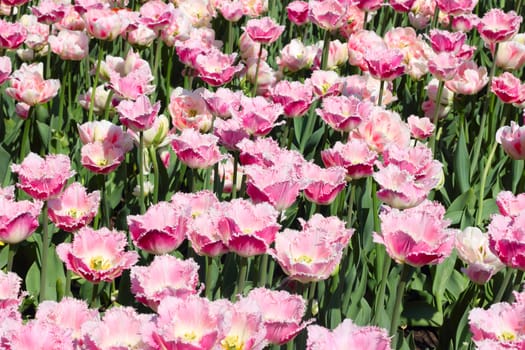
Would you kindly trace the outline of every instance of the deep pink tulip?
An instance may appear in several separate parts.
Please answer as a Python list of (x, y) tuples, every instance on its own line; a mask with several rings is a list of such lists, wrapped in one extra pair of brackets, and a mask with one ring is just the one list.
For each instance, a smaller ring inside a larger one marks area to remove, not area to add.
[(445, 30), (431, 29), (429, 37), (432, 48), (436, 53), (445, 52), (450, 52), (455, 53), (459, 51), (465, 43), (466, 39), (466, 34), (461, 32), (450, 32)]
[(371, 150), (363, 140), (357, 139), (352, 139), (345, 144), (337, 141), (333, 148), (321, 151), (321, 157), (326, 167), (340, 166), (346, 169), (346, 178), (349, 180), (362, 178), (372, 175), (374, 171), (374, 164), (377, 159), (377, 153)]
[(145, 214), (141, 215), (128, 215), (127, 221), (132, 240), (136, 246), (150, 253), (157, 254), (164, 254), (172, 252), (179, 247), (186, 237), (189, 212), (181, 209), (171, 203), (161, 202), (149, 207)]
[(436, 0), (436, 2), (438, 9), (448, 15), (455, 16), (460, 14), (471, 13), (478, 2), (478, 0)]
[(111, 230), (104, 228), (97, 230), (86, 227), (82, 228), (74, 235), (72, 243), (61, 243), (55, 248), (60, 259), (65, 263), (67, 268), (87, 280), (93, 283), (98, 283), (102, 281), (111, 282), (122, 274), (123, 270), (128, 269), (138, 261), (138, 254), (135, 252), (124, 252), (127, 242), (125, 232)]
[(218, 137), (220, 144), (227, 148), (229, 150), (237, 150), (237, 143), (244, 139), (248, 139), (249, 135), (246, 131), (241, 122), (236, 118), (231, 118), (227, 120), (218, 119), (214, 121), (214, 135)]
[(307, 199), (312, 202), (321, 205), (327, 205), (333, 202), (338, 194), (343, 190), (346, 184), (346, 169), (342, 167), (331, 167), (324, 169), (313, 163), (305, 163), (302, 167), (302, 172), (303, 176), (306, 180), (307, 184), (304, 190), (304, 194)]
[(18, 175), (18, 181), (17, 186), (34, 198), (40, 200), (46, 200), (59, 194), (66, 184), (68, 179), (74, 175), (75, 171), (71, 170), (71, 166), (69, 157), (61, 154), (55, 155), (47, 155), (44, 159), (34, 153), (29, 153), (21, 164), (15, 164), (11, 165), (11, 170)]
[(236, 54), (227, 55), (218, 50), (211, 50), (210, 52), (197, 55), (195, 59), (194, 67), (197, 71), (198, 77), (212, 86), (220, 86), (229, 83), (234, 77), (238, 73), (243, 69), (242, 64), (234, 65), (237, 57)]
[(18, 23), (11, 23), (0, 19), (0, 48), (5, 49), (15, 49), (21, 46), (26, 39), (27, 35), (27, 31), (22, 24)]
[(61, 21), (65, 14), (66, 9), (64, 5), (56, 2), (52, 0), (44, 0), (39, 2), (38, 6), (31, 7), (31, 11), (37, 18), (39, 22), (48, 25)]
[(491, 85), (491, 90), (502, 102), (507, 103), (520, 104), (525, 101), (525, 84), (522, 84), (520, 80), (512, 74), (508, 72), (505, 72), (500, 75), (494, 78)]
[(305, 24), (308, 20), (308, 2), (304, 1), (297, 0), (289, 3), (286, 8), (288, 19), (294, 24), (299, 26)]
[(37, 201), (33, 202), (25, 200), (21, 201), (16, 201), (2, 197), (0, 197), (0, 242), (8, 244), (14, 244), (22, 242), (30, 236), (39, 226), (38, 218), (41, 212), (43, 204), (41, 201)]
[(395, 11), (400, 12), (409, 13), (412, 7), (412, 6), (415, 2), (415, 0), (389, 0), (388, 2), (389, 4)]
[(316, 109), (316, 113), (332, 128), (337, 131), (344, 132), (349, 132), (359, 126), (362, 121), (366, 119), (372, 110), (373, 106), (370, 102), (361, 100), (353, 96), (331, 96), (323, 99), (322, 108)]
[(444, 261), (452, 252), (456, 230), (448, 228), (450, 222), (444, 219), (445, 211), (444, 207), (437, 202), (425, 201), (418, 206), (403, 211), (386, 207), (380, 215), (381, 221), (381, 233), (374, 233), (374, 242), (384, 245), (390, 257), (400, 264), (406, 264), (417, 267), (438, 264)]
[(391, 50), (372, 51), (370, 54), (365, 54), (364, 59), (368, 67), (368, 70), (372, 77), (380, 80), (391, 81), (405, 73), (405, 67), (403, 62), (404, 56), (402, 52), (396, 49)]
[(286, 116), (291, 118), (303, 116), (309, 109), (313, 101), (313, 89), (309, 81), (303, 84), (297, 81), (290, 82), (285, 80), (282, 80), (275, 85), (271, 92), (271, 96), (273, 101), (283, 106), (284, 113)]
[(100, 200), (100, 191), (95, 191), (87, 195), (86, 188), (79, 183), (75, 182), (67, 187), (58, 197), (53, 198), (48, 201), (49, 211), (49, 219), (59, 228), (68, 232), (74, 232), (80, 228), (89, 224), (98, 212)]
[(153, 105), (152, 105), (148, 97), (141, 95), (134, 101), (124, 101), (120, 102), (116, 109), (119, 114), (121, 123), (136, 132), (143, 131), (152, 127), (160, 109), (160, 100)]

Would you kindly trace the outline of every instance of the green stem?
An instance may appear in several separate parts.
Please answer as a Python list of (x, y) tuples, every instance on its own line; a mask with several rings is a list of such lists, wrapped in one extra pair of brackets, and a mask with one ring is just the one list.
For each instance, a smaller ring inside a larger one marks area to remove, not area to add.
[(410, 277), (411, 273), (411, 267), (405, 264), (403, 264), (399, 283), (397, 287), (396, 294), (396, 299), (392, 316), (390, 328), (390, 335), (394, 337), (392, 342), (395, 346), (397, 342), (397, 330), (399, 326), (401, 311), (402, 304), (406, 286)]
[(383, 96), (384, 92), (384, 88), (385, 82), (386, 81), (382, 80), (380, 82), (380, 87), (378, 96), (377, 105), (380, 106), (382, 105)]
[(238, 161), (239, 163), (238, 154), (236, 153), (234, 154), (233, 165), (233, 171), (232, 182), (231, 199), (235, 199), (236, 198), (237, 190), (238, 167)]
[(7, 265), (6, 269), (8, 273), (9, 272), (12, 271), (14, 257), (18, 248), (18, 244), (9, 244), (9, 247)]
[(21, 147), (20, 152), (19, 162), (22, 162), (25, 157), (29, 154), (30, 150), (30, 141), (29, 137), (32, 121), (32, 114), (34, 107), (30, 107), (27, 118), (24, 122), (24, 127), (23, 131)]
[(213, 262), (214, 258), (209, 256), (206, 256), (206, 270), (205, 275), (206, 273), (205, 279), (206, 297), (210, 300), (212, 300), (213, 296), (212, 279), (212, 274)]
[(149, 152), (153, 167), (154, 179), (153, 201), (154, 204), (158, 203), (158, 199), (159, 179), (159, 169), (156, 151), (154, 146), (150, 146), (149, 148)]
[(39, 298), (40, 302), (46, 300), (46, 286), (47, 268), (47, 264), (50, 241), (49, 243), (48, 220), (49, 220), (48, 211), (48, 207), (47, 202), (45, 202), (42, 214), (43, 216), (43, 221), (42, 234), (43, 232), (42, 241), (41, 263), (40, 280), (40, 294)]
[(329, 50), (331, 34), (329, 30), (325, 31), (324, 39), (322, 55), (321, 68), (321, 70), (325, 70), (327, 69)]
[(255, 79), (253, 88), (252, 93), (252, 97), (255, 97), (257, 93), (258, 81), (258, 76), (260, 64), (261, 59), (263, 50), (263, 44), (260, 44), (260, 46), (257, 60), (255, 74), (254, 80)]
[(102, 61), (104, 52), (103, 45), (100, 41), (99, 43), (98, 52), (98, 57), (94, 81), (92, 88), (92, 92), (89, 107), (88, 117), (88, 121), (93, 121), (93, 112), (95, 100), (96, 92), (96, 88), (98, 85), (100, 71), (101, 61)]
[(110, 223), (109, 214), (109, 206), (107, 200), (106, 182), (106, 178), (104, 174), (101, 174), (102, 182), (101, 206), (102, 218), (102, 226), (110, 228), (109, 227)]
[(435, 145), (437, 132), (438, 128), (439, 108), (441, 104), (441, 98), (444, 88), (444, 81), (440, 80), (438, 84), (437, 99), (436, 97), (433, 119), (434, 127), (434, 131), (429, 142), (431, 151), (435, 154)]
[(92, 308), (97, 306), (97, 299), (99, 288), (99, 284), (101, 283), (93, 283), (92, 293), (90, 302), (89, 304)]
[(264, 254), (261, 258), (260, 268), (259, 273), (259, 281), (258, 286), (261, 287), (265, 287), (267, 282), (268, 262), (268, 254)]
[(173, 57), (176, 53), (175, 48), (174, 46), (168, 56), (168, 60), (167, 71), (165, 79), (165, 81), (166, 87), (165, 85), (166, 96), (165, 105), (168, 106), (170, 102), (171, 90), (171, 78), (173, 62)]
[(240, 263), (240, 269), (238, 281), (237, 286), (235, 289), (235, 293), (234, 297), (238, 294), (242, 294), (245, 286), (246, 278), (247, 280), (248, 268), (248, 258), (243, 257), (239, 257)]
[(138, 156), (139, 178), (139, 195), (140, 215), (144, 214), (145, 210), (144, 189), (144, 173), (143, 164), (144, 160), (143, 156), (144, 146), (143, 132), (139, 132), (139, 139)]
[(161, 40), (157, 40), (156, 47), (156, 51), (155, 55), (154, 62), (153, 72), (152, 72), (154, 76), (160, 76), (158, 75), (157, 75), (159, 63), (161, 59), (162, 53), (162, 49), (163, 41)]
[(233, 23), (232, 21), (228, 21), (228, 40), (226, 46), (226, 54), (231, 54), (233, 51)]
[(439, 14), (439, 9), (436, 5), (434, 13), (430, 27), (427, 27), (427, 31), (428, 33), (428, 29), (432, 29), (436, 28), (437, 22), (438, 24)]
[(348, 202), (347, 221), (347, 225), (346, 225), (349, 229), (352, 225), (353, 205), (355, 194), (355, 185), (349, 185), (351, 186), (350, 191), (350, 197)]
[(476, 220), (476, 226), (481, 228), (481, 224), (483, 217), (483, 202), (485, 191), (485, 187), (488, 174), (491, 167), (495, 152), (498, 146), (498, 142), (493, 142), (492, 148), (491, 148), (488, 159), (487, 159), (480, 183), (480, 191), (478, 203), (478, 210)]
[(501, 302), (502, 299), (514, 274), (514, 270), (505, 269), (505, 274), (504, 279), (492, 303), (496, 303)]

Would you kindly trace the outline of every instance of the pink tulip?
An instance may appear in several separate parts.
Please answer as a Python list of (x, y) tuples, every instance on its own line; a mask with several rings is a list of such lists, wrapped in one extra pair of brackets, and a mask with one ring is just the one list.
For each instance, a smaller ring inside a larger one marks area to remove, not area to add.
[(346, 169), (342, 167), (331, 167), (324, 169), (313, 163), (304, 163), (302, 167), (302, 173), (307, 182), (304, 192), (305, 197), (312, 202), (321, 205), (327, 205), (333, 202), (338, 194), (343, 190), (346, 184)]
[(283, 112), (283, 108), (280, 105), (269, 102), (261, 96), (257, 96), (253, 98), (243, 96), (241, 99), (241, 107), (239, 111), (232, 111), (232, 115), (239, 120), (249, 134), (255, 136), (264, 136), (271, 132), (274, 126), (279, 125), (276, 121)]
[(406, 264), (417, 267), (438, 264), (444, 261), (452, 253), (454, 238), (457, 230), (447, 228), (450, 222), (444, 219), (445, 210), (443, 206), (437, 202), (432, 202), (427, 200), (415, 207), (403, 211), (386, 207), (380, 215), (381, 221), (381, 233), (374, 233), (374, 242), (384, 245), (391, 258), (400, 264)]
[(465, 42), (466, 38), (466, 34), (459, 32), (450, 32), (445, 30), (431, 29), (429, 38), (432, 48), (436, 53), (444, 52), (448, 52), (457, 53), (461, 49)]
[(478, 93), (488, 82), (487, 71), (485, 67), (478, 67), (474, 61), (464, 61), (458, 68), (456, 75), (452, 79), (445, 82), (445, 86), (452, 92), (465, 95), (472, 95)]
[(487, 230), (488, 230), (490, 242), (490, 249), (505, 265), (522, 270), (525, 269), (525, 246), (522, 242), (525, 233), (522, 226), (525, 220), (525, 216), (520, 212), (517, 216), (505, 216), (498, 214), (493, 215)]
[(26, 103), (31, 106), (48, 102), (56, 95), (60, 86), (60, 81), (55, 79), (44, 80), (43, 75), (43, 63), (36, 63), (29, 65), (23, 63), (20, 68), (12, 73), (10, 80), (10, 87), (6, 88), (6, 93), (17, 101)]
[(211, 167), (222, 158), (218, 144), (218, 137), (210, 134), (202, 134), (192, 129), (184, 129), (181, 134), (173, 137), (172, 142), (172, 146), (179, 159), (190, 168), (196, 168), (203, 169)]
[(276, 41), (280, 36), (284, 30), (285, 27), (276, 23), (272, 18), (268, 17), (264, 17), (260, 19), (252, 19), (247, 22), (244, 29), (251, 39), (256, 42), (262, 44), (270, 44)]
[(170, 203), (165, 202), (161, 202), (149, 207), (145, 214), (141, 215), (129, 215), (127, 218), (128, 227), (134, 244), (140, 248), (150, 253), (157, 254), (164, 254), (169, 253), (177, 249), (184, 240), (187, 228), (187, 224), (189, 212), (181, 209)]
[(225, 202), (221, 208), (222, 216), (218, 223), (219, 231), (230, 251), (232, 251), (243, 257), (248, 257), (267, 253), (270, 246), (274, 241), (280, 226), (277, 222), (279, 214), (270, 204), (266, 203), (253, 204), (247, 200), (241, 199), (235, 199), (230, 202)]
[(236, 146), (241, 140), (250, 138), (248, 134), (240, 121), (236, 118), (232, 118), (227, 120), (217, 119), (214, 124), (214, 135), (218, 137), (220, 143), (229, 150), (237, 150)]
[(70, 161), (69, 157), (65, 155), (48, 155), (44, 159), (34, 153), (29, 153), (20, 165), (16, 164), (11, 165), (11, 170), (18, 175), (19, 180), (17, 186), (34, 198), (40, 200), (46, 200), (59, 194), (64, 187), (68, 179), (74, 175), (75, 171), (71, 170)]
[(75, 345), (81, 346), (83, 342), (82, 326), (91, 321), (98, 321), (99, 316), (98, 311), (94, 309), (90, 309), (85, 301), (76, 299), (69, 297), (65, 297), (59, 302), (46, 300), (39, 304), (35, 317), (35, 319), (43, 323), (47, 323), (65, 330), (69, 331)]
[(430, 119), (425, 117), (421, 118), (416, 116), (412, 115), (407, 118), (407, 122), (409, 126), (412, 137), (419, 140), (425, 140), (433, 134), (435, 126)]
[(203, 91), (202, 96), (210, 110), (214, 115), (220, 118), (226, 119), (231, 117), (231, 111), (234, 110), (238, 111), (240, 108), (240, 101), (243, 94), (241, 91), (233, 91), (227, 88), (219, 87), (215, 92), (211, 92), (211, 91), (207, 89)]
[(273, 101), (283, 106), (284, 113), (286, 116), (291, 118), (303, 116), (309, 109), (313, 101), (313, 87), (308, 83), (303, 84), (297, 81), (290, 82), (285, 80), (282, 80), (275, 85), (271, 92), (271, 96)]
[[(346, 13), (343, 20), (343, 24), (338, 30), (341, 36), (348, 38), (363, 29), (364, 25), (365, 16), (365, 12), (358, 7), (357, 6), (347, 5)], [(366, 20), (368, 21), (371, 19), (369, 18)]]
[(168, 296), (173, 296), (179, 298), (184, 298), (190, 295), (196, 295), (201, 291), (197, 288), (199, 284), (199, 276), (198, 274), (199, 266), (193, 259), (181, 260), (171, 255), (156, 256), (149, 266), (135, 266), (131, 268), (131, 291), (135, 296), (136, 300), (156, 311), (161, 301)]
[(397, 27), (389, 30), (384, 37), (384, 41), (387, 47), (391, 49), (399, 49), (404, 55), (404, 59), (406, 74), (417, 80), (419, 79), (428, 72), (428, 58), (432, 51), (427, 43), (423, 40), (421, 36), (418, 36), (413, 28), (409, 27)]
[(120, 147), (104, 142), (97, 141), (92, 143), (85, 144), (81, 149), (81, 164), (87, 169), (95, 173), (102, 174), (108, 174), (116, 169), (123, 161), (127, 151)]
[(461, 14), (467, 13), (471, 13), (478, 2), (478, 0), (436, 0), (436, 2), (438, 9), (448, 15), (455, 16)]
[(210, 129), (213, 116), (201, 94), (201, 90), (191, 91), (185, 90), (179, 87), (172, 92), (168, 109), (171, 116), (173, 124), (177, 130), (182, 130), (186, 128), (193, 128), (205, 132)]
[(342, 26), (344, 17), (345, 16), (346, 8), (340, 1), (336, 0), (327, 0), (323, 1), (317, 0), (309, 0), (309, 12), (308, 17), (309, 21), (322, 29), (332, 31)]
[(308, 326), (307, 350), (327, 349), (338, 350), (350, 349), (391, 350), (391, 340), (385, 329), (372, 326), (364, 326), (362, 327), (355, 325), (350, 319), (346, 319), (332, 331), (317, 325), (312, 325)]
[(215, 257), (229, 252), (225, 237), (223, 237), (224, 230), (221, 230), (218, 223), (223, 219), (222, 214), (222, 210), (217, 203), (216, 207), (210, 209), (199, 213), (196, 217), (191, 220), (187, 235), (188, 239), (191, 243), (192, 248), (198, 255), (205, 256)]
[(279, 154), (286, 151), (280, 148), (278, 143), (270, 137), (266, 138), (258, 138), (254, 141), (248, 139), (244, 139), (237, 144), (237, 147), (240, 151), (240, 164), (245, 165), (256, 164), (268, 167), (274, 165), (276, 157)]
[(136, 132), (143, 131), (152, 127), (160, 109), (160, 100), (153, 105), (152, 105), (149, 99), (145, 95), (141, 95), (134, 101), (124, 101), (120, 102), (116, 109), (120, 116), (120, 120), (122, 124)]
[[(348, 48), (346, 43), (343, 43), (336, 39), (337, 40), (331, 40), (329, 43), (328, 55), (326, 63), (326, 70), (335, 70), (339, 67), (347, 63), (348, 59)], [(322, 49), (323, 41), (314, 44), (318, 48), (314, 60), (312, 69), (316, 70), (321, 68), (322, 54), (323, 50)]]
[(363, 101), (353, 96), (348, 97), (344, 96), (331, 96), (323, 99), (322, 108), (320, 109), (316, 109), (316, 113), (331, 127), (336, 131), (345, 132), (349, 132), (359, 126), (361, 122), (367, 118), (371, 111), (373, 105), (367, 101)]
[(487, 282), (498, 272), (504, 268), (504, 264), (490, 251), (488, 235), (483, 233), (481, 230), (475, 227), (468, 227), (462, 231), (456, 234), (455, 247), (461, 260), (467, 264), (467, 268), (462, 268), (462, 272), (466, 274), (469, 279), (475, 283), (479, 284), (483, 284)]
[(219, 0), (217, 7), (220, 12), (225, 19), (230, 22), (236, 22), (240, 20), (244, 14), (243, 9), (243, 4), (238, 0)]
[(477, 27), (481, 37), (486, 43), (493, 44), (508, 40), (514, 36), (518, 32), (522, 21), (522, 17), (518, 15), (513, 11), (507, 12), (507, 13), (500, 9), (495, 8), (488, 11), (481, 19)]
[(121, 18), (118, 13), (108, 8), (106, 9), (102, 9), (90, 8), (83, 16), (88, 34), (98, 39), (111, 41), (117, 38), (123, 28)]
[(409, 13), (412, 7), (415, 2), (415, 0), (389, 0), (389, 4), (395, 11), (400, 12)]
[(268, 11), (268, 2), (264, 0), (240, 0), (243, 5), (243, 11), (246, 16), (251, 17), (259, 17), (264, 13)]
[(33, 320), (21, 326), (17, 331), (13, 333), (5, 347), (8, 349), (37, 349), (60, 350), (74, 350), (73, 341), (70, 334), (65, 328), (47, 323), (46, 323)]
[(404, 56), (401, 51), (395, 49), (391, 50), (386, 49), (382, 50), (372, 51), (364, 55), (364, 60), (366, 63), (371, 76), (380, 80), (391, 81), (405, 73), (405, 67), (403, 63)]
[(522, 104), (525, 100), (525, 84), (522, 84), (520, 80), (512, 74), (508, 72), (505, 72), (500, 75), (494, 78), (491, 85), (491, 90), (499, 99), (505, 103)]
[(310, 80), (314, 90), (314, 94), (319, 97), (324, 97), (336, 95), (340, 94), (343, 88), (343, 83), (342, 79), (336, 72), (332, 71), (315, 70), (312, 74)]
[(162, 1), (158, 0), (151, 0), (146, 2), (141, 6), (139, 11), (140, 15), (140, 22), (146, 25), (151, 29), (156, 32), (161, 30), (168, 26), (171, 21), (171, 17), (173, 16), (174, 7), (173, 4), (167, 4)]
[(497, 194), (496, 201), (500, 214), (504, 216), (517, 217), (525, 208), (525, 193), (521, 193), (515, 196), (509, 191), (503, 191)]
[(190, 296), (186, 298), (167, 297), (162, 300), (158, 308), (158, 316), (155, 321), (156, 325), (152, 330), (149, 344), (156, 349), (190, 349), (211, 350), (218, 344), (223, 336), (221, 326), (224, 316), (207, 299), (194, 296)]
[(479, 23), (480, 19), (479, 18), (476, 14), (463, 14), (456, 16), (453, 17), (451, 23), (452, 29), (453, 31), (470, 32), (472, 29), (476, 28)]
[(104, 313), (102, 320), (90, 321), (85, 323), (82, 328), (84, 347), (88, 350), (117, 349), (121, 348), (149, 349), (144, 336), (145, 330), (153, 327), (153, 323), (152, 316), (147, 314), (140, 314), (131, 307), (117, 306), (109, 309)]
[(39, 22), (48, 25), (50, 25), (60, 21), (65, 15), (65, 10), (66, 10), (65, 6), (56, 2), (52, 0), (46, 0), (39, 2), (37, 7), (31, 7), (31, 12), (37, 17)]
[(19, 202), (2, 197), (0, 199), (0, 242), (11, 244), (20, 243), (29, 237), (39, 226), (38, 218), (41, 212), (43, 204), (41, 201), (37, 201), (33, 202), (25, 200)]
[(302, 69), (307, 69), (311, 67), (318, 51), (318, 46), (305, 46), (300, 40), (296, 39), (292, 39), (288, 44), (284, 46), (280, 53), (280, 56), (276, 57), (276, 61), (279, 66), (280, 70), (284, 72), (296, 72)]
[(197, 71), (198, 76), (205, 82), (213, 86), (219, 86), (224, 85), (231, 81), (235, 75), (241, 71), (243, 67), (242, 64), (234, 65), (236, 58), (236, 54), (227, 55), (218, 50), (211, 50), (210, 52), (197, 55), (195, 61), (194, 66)]
[(49, 219), (59, 228), (68, 232), (74, 232), (80, 228), (89, 224), (94, 218), (98, 211), (100, 200), (100, 191), (95, 191), (87, 195), (86, 189), (79, 183), (75, 182), (67, 187), (59, 196), (48, 201), (49, 211)]
[(308, 20), (308, 2), (304, 1), (297, 0), (289, 3), (286, 8), (288, 19), (294, 24), (299, 26), (305, 24)]
[(385, 41), (373, 31), (362, 30), (352, 35), (348, 40), (349, 59), (348, 61), (350, 65), (358, 66), (361, 70), (366, 71), (368, 70), (368, 66), (364, 58), (366, 53), (372, 50), (378, 50), (387, 49)]
[(123, 270), (128, 269), (138, 261), (138, 254), (135, 252), (125, 252), (124, 250), (127, 243), (126, 235), (122, 232), (103, 228), (96, 230), (86, 227), (82, 227), (74, 236), (72, 243), (62, 243), (57, 246), (56, 250), (59, 257), (66, 265), (67, 269), (72, 271), (92, 283), (98, 283), (102, 281), (111, 282), (122, 274)]
[(372, 175), (374, 171), (374, 164), (377, 159), (377, 153), (371, 150), (363, 140), (357, 139), (352, 139), (345, 144), (337, 141), (333, 148), (321, 151), (321, 157), (325, 166), (329, 167), (340, 166), (346, 169), (346, 178), (349, 180), (362, 178)]
[(52, 51), (64, 60), (74, 60), (79, 61), (85, 58), (89, 52), (89, 37), (84, 32), (76, 31), (62, 30), (56, 35), (51, 35), (48, 40)]
[[(11, 311), (17, 310), (21, 303), (24, 295), (21, 291), (22, 280), (16, 273), (12, 272), (5, 272), (1, 271), (0, 274), (0, 310), (2, 310), (2, 313), (7, 314)], [(0, 343), (2, 343), (1, 340), (1, 335), (0, 338)]]
[[(354, 96), (361, 100), (373, 103), (374, 105), (378, 105), (378, 99), (380, 88), (380, 81), (372, 77), (368, 72), (364, 72), (363, 75), (352, 75), (348, 76), (343, 80), (344, 86), (343, 85), (342, 95), (347, 96)], [(383, 87), (383, 93), (382, 106), (386, 106), (397, 100), (397, 97), (393, 96), (392, 91), (394, 85), (390, 82), (386, 82)]]
[(429, 72), (437, 79), (441, 81), (447, 81), (453, 79), (457, 72), (459, 66), (462, 62), (453, 53), (445, 52), (441, 52), (429, 58), (428, 67)]
[(5, 56), (1, 56), (0, 59), (0, 85), (4, 83), (8, 78), (11, 73), (12, 69), (11, 59), (9, 57)]
[(495, 62), (497, 66), (506, 70), (517, 70), (525, 65), (525, 33), (521, 33), (514, 36), (511, 40), (502, 42), (499, 45), (499, 46)]
[(275, 291), (264, 288), (257, 288), (250, 291), (245, 298), (256, 303), (260, 310), (266, 334), (266, 340), (272, 344), (281, 345), (291, 340), (301, 332), (312, 321), (302, 322), (302, 319), (306, 311), (306, 303), (302, 297), (294, 294), (291, 294), (286, 291)]
[(21, 46), (26, 39), (27, 35), (27, 30), (19, 23), (10, 23), (1, 19), (0, 20), (0, 48), (5, 49), (15, 49)]

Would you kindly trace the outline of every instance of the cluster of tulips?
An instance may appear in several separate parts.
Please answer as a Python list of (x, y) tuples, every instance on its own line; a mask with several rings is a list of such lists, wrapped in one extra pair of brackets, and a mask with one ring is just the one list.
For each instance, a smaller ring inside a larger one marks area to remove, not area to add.
[(286, 1), (266, 0), (174, 0), (124, 1), (0, 0), (0, 170), (0, 243), (0, 349), (198, 349), (255, 350), (269, 347), (293, 349), (411, 349), (414, 345), (413, 326), (438, 335), (440, 349), (525, 349), (523, 273), (525, 269), (525, 132), (521, 110), (525, 108), (525, 34), (520, 33), (522, 0), (502, 4), (472, 0), (333, 0)]

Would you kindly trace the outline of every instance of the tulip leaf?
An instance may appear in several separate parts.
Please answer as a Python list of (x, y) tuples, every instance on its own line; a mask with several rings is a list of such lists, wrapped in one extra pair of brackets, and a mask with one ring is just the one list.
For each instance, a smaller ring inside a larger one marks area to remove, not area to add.
[(517, 193), (517, 191), (518, 185), (524, 171), (524, 165), (525, 161), (523, 160), (514, 160), (516, 161), (512, 161), (512, 191), (513, 193)]
[(35, 296), (39, 295), (40, 289), (40, 270), (37, 261), (34, 261), (27, 273), (25, 279), (26, 289), (31, 295)]
[(10, 181), (11, 173), (9, 170), (9, 165), (11, 160), (11, 156), (0, 144), (0, 173), (2, 177), (0, 178), (0, 182), (6, 184), (6, 183), (9, 179)]
[(45, 123), (38, 120), (36, 120), (36, 124), (39, 135), (43, 145), (45, 149), (49, 149), (50, 137), (50, 127)]
[(423, 327), (440, 327), (443, 323), (443, 313), (438, 311), (438, 309), (426, 301), (417, 299), (419, 300), (405, 301), (403, 305), (402, 320), (401, 324), (406, 324), (410, 326)]
[(456, 261), (456, 254), (453, 252), (445, 261), (435, 267), (435, 272), (433, 276), (432, 292), (437, 301), (440, 302), (442, 299), (448, 284), (450, 278), (454, 270), (455, 265)]
[(461, 128), (460, 134), (454, 158), (454, 166), (455, 174), (457, 178), (457, 182), (462, 194), (470, 188), (469, 173), (469, 159), (470, 159), (466, 143), (464, 130), (465, 129)]

